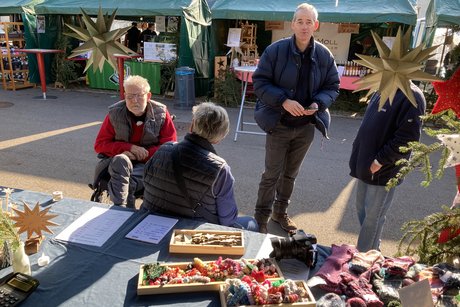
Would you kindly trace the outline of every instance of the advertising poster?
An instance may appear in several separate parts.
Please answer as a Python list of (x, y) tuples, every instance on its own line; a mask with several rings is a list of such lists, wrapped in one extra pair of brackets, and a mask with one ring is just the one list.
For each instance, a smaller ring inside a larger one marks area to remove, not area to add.
[(174, 60), (177, 58), (177, 48), (176, 44), (163, 43), (145, 42), (144, 45), (144, 61), (161, 62), (166, 62)]

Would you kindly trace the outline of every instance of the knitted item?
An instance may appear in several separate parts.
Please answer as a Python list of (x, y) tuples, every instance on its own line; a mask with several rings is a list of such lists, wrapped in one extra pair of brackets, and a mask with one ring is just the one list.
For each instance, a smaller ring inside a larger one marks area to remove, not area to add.
[(401, 277), (405, 276), (409, 269), (415, 262), (415, 261), (412, 257), (408, 256), (404, 256), (400, 257), (395, 257), (397, 258), (390, 257), (386, 258), (382, 266), (382, 267), (387, 269), (386, 272), (386, 276), (401, 276)]
[(366, 307), (366, 303), (362, 299), (357, 297), (354, 297), (347, 300), (347, 302), (346, 307)]
[(344, 272), (340, 275), (342, 280), (339, 286), (347, 297), (358, 297), (364, 300), (367, 306), (372, 307), (382, 307), (384, 303), (380, 301), (376, 294), (372, 291), (372, 287), (369, 283), (365, 278), (357, 278), (346, 272)]
[(328, 293), (324, 295), (318, 300), (317, 299), (316, 306), (319, 307), (345, 307), (345, 303), (344, 302), (339, 295), (338, 295), (334, 293)]
[(349, 264), (350, 270), (351, 270), (359, 274), (364, 272), (368, 270), (375, 263), (383, 263), (384, 259), (383, 255), (378, 251), (376, 250), (370, 250), (366, 252), (358, 252), (354, 254), (352, 259), (350, 263)]
[(354, 253), (358, 252), (355, 246), (349, 245), (344, 244), (340, 246), (333, 244), (331, 250), (331, 254), (325, 261), (321, 267), (315, 275), (323, 279), (326, 283), (326, 285), (320, 285), (320, 289), (321, 288), (329, 292), (333, 292), (341, 295), (341, 291), (338, 286), (341, 280), (340, 273), (348, 271), (348, 263), (351, 259)]

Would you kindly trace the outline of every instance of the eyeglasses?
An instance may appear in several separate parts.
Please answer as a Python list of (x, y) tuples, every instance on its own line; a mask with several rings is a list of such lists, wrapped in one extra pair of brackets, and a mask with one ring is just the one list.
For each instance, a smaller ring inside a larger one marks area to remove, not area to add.
[(129, 100), (135, 100), (133, 99), (139, 100), (139, 99), (144, 97), (147, 93), (133, 94), (127, 94), (129, 93), (125, 94), (125, 98)]

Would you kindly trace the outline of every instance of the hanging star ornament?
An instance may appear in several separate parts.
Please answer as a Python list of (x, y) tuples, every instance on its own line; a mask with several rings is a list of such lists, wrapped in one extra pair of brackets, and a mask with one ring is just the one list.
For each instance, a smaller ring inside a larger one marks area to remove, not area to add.
[(362, 78), (354, 82), (358, 85), (357, 91), (369, 89), (367, 96), (376, 91), (380, 92), (379, 111), (380, 111), (388, 99), (391, 105), (397, 91), (399, 89), (403, 92), (410, 102), (416, 107), (417, 105), (416, 100), (410, 86), (410, 80), (428, 81), (441, 80), (440, 78), (431, 75), (422, 71), (423, 65), (420, 63), (433, 56), (432, 52), (439, 46), (435, 46), (424, 49), (425, 45), (422, 44), (411, 50), (409, 46), (411, 31), (409, 28), (403, 37), (401, 28), (399, 28), (392, 47), (390, 50), (379, 36), (373, 32), (372, 33), (380, 58), (359, 54), (356, 55), (362, 60), (354, 60), (354, 62), (371, 69), (373, 73)]
[(455, 166), (460, 164), (460, 134), (441, 134), (437, 135), (437, 137), (449, 150), (450, 153), (448, 157), (444, 166), (444, 168), (451, 167)]
[(111, 27), (116, 15), (116, 8), (109, 18), (108, 14), (103, 15), (101, 7), (100, 6), (96, 22), (93, 21), (83, 9), (81, 9), (83, 14), (83, 21), (86, 27), (87, 28), (83, 28), (68, 24), (65, 25), (73, 31), (73, 33), (64, 33), (64, 34), (78, 39), (79, 40), (84, 41), (84, 44), (72, 50), (71, 58), (91, 52), (91, 55), (88, 60), (84, 72), (93, 64), (93, 73), (99, 68), (100, 73), (103, 71), (104, 62), (107, 61), (117, 72), (116, 60), (114, 56), (116, 54), (129, 55), (136, 55), (134, 52), (117, 41), (121, 36), (125, 34), (130, 27), (127, 27), (110, 31)]
[(432, 110), (432, 115), (448, 109), (452, 109), (460, 119), (460, 69), (459, 67), (449, 80), (445, 81), (440, 81), (432, 83), (435, 90), (438, 96), (438, 98)]
[(47, 207), (46, 209), (40, 211), (40, 205), (38, 202), (32, 210), (30, 208), (24, 201), (24, 211), (14, 208), (13, 209), (16, 214), (17, 215), (10, 218), (17, 223), (14, 225), (19, 228), (18, 232), (22, 233), (27, 231), (27, 237), (28, 239), (32, 238), (33, 233), (35, 233), (39, 236), (42, 236), (42, 231), (53, 233), (47, 226), (55, 226), (59, 225), (49, 220), (57, 216), (53, 214), (47, 214), (51, 207)]

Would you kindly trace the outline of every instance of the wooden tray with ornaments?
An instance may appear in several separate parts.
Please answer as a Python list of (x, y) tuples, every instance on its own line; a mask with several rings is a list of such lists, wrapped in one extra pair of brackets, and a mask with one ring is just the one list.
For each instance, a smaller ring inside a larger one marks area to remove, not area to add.
[(262, 282), (266, 280), (279, 279), (283, 278), (281, 271), (275, 260), (271, 258), (261, 259), (224, 259), (221, 257), (214, 261), (203, 261), (198, 258), (194, 258), (193, 262), (175, 263), (157, 263), (145, 264), (140, 267), (137, 289), (137, 295), (145, 295), (169, 293), (177, 293), (207, 291), (219, 291), (220, 285), (224, 284), (227, 279), (239, 279), (246, 277)]
[(244, 242), (244, 235), (242, 231), (228, 231), (206, 230), (175, 229), (171, 238), (169, 249), (170, 254), (171, 253), (202, 254), (233, 255), (241, 256), (245, 253)]
[[(249, 284), (241, 280), (234, 280), (228, 279), (225, 284), (221, 284), (219, 290), (221, 307), (225, 307), (238, 306), (242, 307), (279, 306), (307, 306), (312, 307), (316, 306), (316, 301), (305, 281), (293, 280), (275, 280), (259, 283), (253, 281)], [(250, 288), (251, 290), (246, 292), (244, 289), (248, 290)]]

